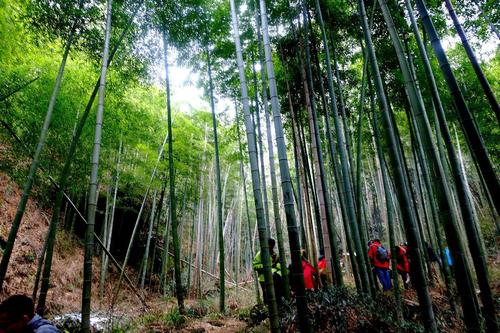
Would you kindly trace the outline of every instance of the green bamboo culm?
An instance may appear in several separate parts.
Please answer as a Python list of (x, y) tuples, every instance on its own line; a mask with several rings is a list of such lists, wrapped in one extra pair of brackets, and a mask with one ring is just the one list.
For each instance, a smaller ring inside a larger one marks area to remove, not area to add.
[(92, 162), (89, 191), (88, 200), (88, 209), (87, 224), (85, 234), (84, 269), (83, 276), (82, 301), (82, 316), (81, 329), (83, 333), (90, 333), (90, 327), (91, 298), (92, 278), (92, 265), (94, 241), (94, 229), (97, 201), (97, 191), (98, 175), (99, 159), (101, 144), (102, 128), (104, 108), (106, 77), (108, 65), (109, 44), (111, 32), (112, 0), (107, 0), (106, 24), (100, 81), (98, 104), (96, 115), (96, 120), (94, 144), (92, 158)]
[[(292, 265), (291, 276), (296, 287), (296, 302), (300, 329), (302, 333), (312, 332), (312, 326), (309, 319), (309, 311), (305, 294), (299, 233), (299, 229), (297, 224), (293, 199), (293, 193), (285, 141), (279, 101), (277, 93), (277, 87), (269, 35), (268, 25), (267, 10), (265, 0), (260, 0), (260, 9), (267, 74), (269, 86), (276, 142), (277, 146), (283, 197), (283, 202), (285, 209)], [(244, 73), (241, 67), (240, 72), (240, 81)]]
[[(430, 16), (427, 8), (423, 0), (416, 0), (416, 4), (425, 29), (428, 35), (435, 54), (446, 82), (462, 127), (469, 148), (478, 165), (479, 171), (484, 178), (488, 190), (492, 198), (500, 198), (500, 185), (480, 132), (476, 125), (474, 120), (456, 80), (441, 42)], [(497, 213), (500, 214), (500, 200), (493, 200)]]
[[(44, 258), (43, 263), (43, 267), (41, 285), (41, 292), (39, 302), (40, 305), (37, 309), (39, 314), (44, 315), (46, 294), (49, 287), (50, 269), (52, 261), (53, 253), (53, 249), (55, 241), (55, 235), (57, 227), (59, 221), (60, 205), (57, 212), (57, 219), (53, 219), (49, 225), (49, 230), (46, 237), (45, 248), (41, 258), (45, 257)], [(63, 56), (63, 61), (62, 61), (60, 70), (64, 71), (64, 66), (66, 62), (69, 52), (79, 20), (76, 19), (71, 29), (70, 35), (68, 39)], [(37, 284), (35, 283), (33, 294), (34, 301), (36, 300), (37, 290)], [(80, 2), (80, 8), (82, 3)], [(54, 210), (54, 216), (56, 213)]]
[(481, 291), (480, 295), (483, 305), (483, 312), (488, 330), (492, 332), (496, 331), (498, 327), (496, 318), (494, 301), (488, 279), (488, 272), (485, 255), (480, 242), (480, 237), (475, 227), (476, 223), (473, 209), (473, 205), (467, 192), (467, 185), (462, 175), (459, 160), (453, 144), (451, 135), (448, 127), (444, 110), (439, 94), (430, 62), (424, 45), (421, 38), (415, 18), (413, 14), (413, 9), (409, 0), (404, 0), (412, 28), (424, 67), (427, 80), (431, 89), (432, 99), (441, 134), (447, 150), (450, 163), (457, 190), (461, 213), (469, 244), (469, 249), (473, 258), (478, 284)]
[[(262, 102), (264, 106), (264, 114), (265, 116), (269, 164), (271, 182), (273, 213), (274, 222), (276, 230), (276, 234), (281, 270), (281, 274), (283, 282), (283, 291), (285, 299), (290, 300), (291, 296), (286, 257), (284, 245), (278, 196), (277, 185), (277, 179), (274, 161), (274, 151), (267, 96), (267, 86), (265, 76), (265, 71), (264, 56), (262, 46), (262, 37), (260, 31), (260, 25), (257, 25), (257, 29), (258, 39), (257, 37), (259, 59), (261, 70), (261, 80)], [(253, 66), (254, 78), (254, 88), (257, 95), (257, 87), (255, 70), (255, 66)], [(264, 181), (262, 186), (265, 188)], [(267, 224), (270, 224), (269, 219)]]
[(450, 0), (445, 0), (445, 5), (452, 20), (455, 28), (461, 40), (463, 46), (469, 59), (480, 84), (492, 110), (495, 114), (500, 126), (500, 107), (498, 103), (494, 93), (485, 75), (480, 66), (477, 58), (470, 44), (460, 23), (457, 15)]
[(392, 16), (385, 0), (378, 0), (393, 43), (402, 73), (412, 116), (415, 122), (415, 136), (420, 145), (425, 151), (431, 175), (434, 180), (434, 190), (440, 212), (439, 219), (444, 228), (452, 255), (456, 274), (456, 282), (461, 297), (465, 323), (469, 330), (479, 330), (481, 325), (480, 311), (475, 294), (471, 273), (465, 259), (465, 252), (458, 228), (457, 217), (454, 212), (450, 190), (447, 181), (447, 177), (445, 173), (435, 145), (433, 141), (430, 125), (422, 99), (417, 90), (416, 83), (411, 73), (410, 68), (393, 21)]
[[(247, 190), (246, 181), (246, 176), (245, 169), (243, 161), (243, 152), (241, 138), (241, 133), (239, 125), (240, 121), (239, 113), (237, 109), (237, 105), (235, 100), (236, 125), (238, 140), (238, 144), (240, 167), (240, 173), (242, 178), (244, 199), (245, 201), (245, 209), (247, 221), (247, 225), (248, 241), (251, 255), (253, 255), (254, 251), (252, 239), (252, 233), (250, 223), (250, 215), (249, 210)], [(256, 299), (258, 305), (262, 303), (259, 290), (259, 285), (257, 272), (253, 271), (252, 276), (253, 276), (255, 292), (256, 292)]]
[[(383, 84), (378, 65), (374, 47), (371, 37), (365, 8), (363, 0), (358, 0), (358, 8), (362, 26), (364, 37), (376, 90), (384, 127), (385, 127), (384, 133), (388, 144), (388, 150), (397, 193), (408, 242), (411, 248), (418, 248), (419, 238), (415, 217), (412, 211), (412, 206), (410, 196), (406, 187), (405, 178), (403, 170), (403, 163), (398, 152), (398, 144), (392, 124), (388, 102), (384, 90)], [(412, 273), (420, 305), (424, 326), (427, 332), (437, 332), (437, 326), (428, 289), (420, 255), (420, 251), (415, 251), (415, 260)]]
[(10, 97), (14, 95), (30, 85), (36, 81), (41, 77), (37, 76), (33, 78), (20, 85), (9, 92), (5, 94), (0, 96), (0, 102), (2, 102), (6, 100)]
[[(175, 288), (179, 312), (185, 315), (184, 296), (181, 275), (180, 251), (181, 247), (178, 232), (178, 226), (176, 206), (174, 159), (173, 156), (173, 143), (172, 120), (171, 100), (168, 63), (168, 43), (164, 26), (163, 33), (164, 63), (165, 64), (166, 80), (167, 123), (168, 129), (168, 149), (169, 171), (169, 193), (170, 211), (172, 234), (172, 239), (174, 255), (174, 272)], [(221, 281), (221, 288), (223, 288), (225, 282)], [(225, 290), (221, 289), (221, 294), (223, 294)], [(221, 312), (223, 312), (223, 306), (222, 304)], [(223, 255), (220, 260), (223, 261)], [(217, 148), (217, 140), (216, 142), (216, 150)]]
[[(45, 117), (40, 134), (36, 149), (34, 153), (26, 181), (23, 188), (23, 192), (17, 208), (16, 214), (12, 222), (5, 248), (2, 255), (2, 259), (0, 263), (0, 289), (2, 289), (17, 235), (24, 215), (26, 206), (28, 202), (40, 162), (40, 158), (46, 143), (47, 137), (59, 91), (60, 91), (61, 83), (63, 77), (68, 56), (74, 39), (77, 26), (80, 23), (78, 18), (73, 22), (69, 36), (64, 49), (63, 54), (54, 85)], [(29, 84), (35, 81), (33, 80), (27, 83)]]
[(264, 211), (261, 188), (257, 155), (257, 149), (254, 124), (250, 113), (249, 100), (240, 40), (237, 15), (234, 0), (230, 0), (233, 32), (233, 36), (236, 49), (236, 55), (239, 74), (240, 85), (248, 147), (248, 151), (250, 162), (252, 183), (255, 205), (261, 257), (263, 268), (264, 281), (266, 292), (264, 299), (268, 306), (271, 332), (280, 332), (278, 309), (274, 289), (270, 253), (268, 242), (269, 237), (265, 223)]
[(209, 82), (209, 94), (212, 118), (213, 132), (214, 136), (215, 156), (216, 187), (217, 215), (218, 234), (219, 256), (219, 278), (220, 288), (219, 309), (223, 314), (225, 311), (225, 256), (224, 252), (223, 223), (221, 179), (220, 174), (220, 164), (219, 149), (217, 127), (217, 121), (215, 111), (214, 89), (212, 77), (211, 58), (210, 51), (207, 46), (206, 52), (207, 58), (207, 66)]
[(153, 199), (152, 206), (150, 214), (150, 219), (148, 227), (147, 237), (144, 254), (142, 262), (142, 268), (140, 276), (140, 290), (144, 291), (146, 276), (148, 269), (149, 253), (150, 248), (154, 222), (155, 220), (155, 216), (157, 197), (157, 190), (155, 190), (152, 199)]
[[(100, 76), (97, 80), (88, 102), (82, 115), (77, 125), (74, 130), (73, 135), (65, 160), (63, 167), (59, 175), (58, 188), (55, 199), (53, 209), (53, 213), (49, 227), (49, 235), (47, 252), (47, 256), (45, 260), (42, 276), (42, 281), (39, 298), (37, 306), (37, 313), (43, 315), (45, 308), (46, 298), (49, 287), (52, 261), (52, 251), (57, 231), (57, 226), (59, 221), (61, 206), (64, 196), (64, 192), (66, 188), (70, 174), (71, 166), (83, 129), (93, 104), (97, 96), (100, 84)], [(107, 60), (107, 66), (109, 67), (119, 47), (123, 41), (138, 11), (142, 5), (142, 0), (137, 5), (126, 25), (122, 31), (115, 45), (111, 51)]]
[(321, 30), (323, 43), (325, 50), (325, 59), (328, 83), (328, 89), (330, 97), (332, 111), (338, 143), (338, 151), (340, 155), (341, 167), (340, 175), (342, 179), (341, 183), (343, 195), (352, 236), (355, 251), (360, 255), (356, 256), (357, 262), (357, 268), (359, 272), (361, 285), (360, 291), (369, 292), (369, 281), (365, 257), (364, 245), (361, 244), (360, 233), (357, 222), (354, 198), (352, 189), (351, 174), (349, 163), (349, 158), (345, 143), (345, 137), (339, 117), (337, 106), (337, 102), (334, 88), (332, 66), (330, 58), (330, 53), (326, 33), (324, 26), (319, 0), (315, 0), (317, 15)]
[(257, 143), (259, 155), (260, 173), (262, 188), (263, 192), (264, 208), (265, 217), (266, 221), (267, 231), (271, 238), (270, 220), (269, 211), (269, 202), (267, 190), (266, 172), (264, 158), (264, 149), (262, 137), (261, 122), (259, 102), (257, 84), (257, 80), (255, 67), (254, 52), (251, 52), (252, 67), (254, 92), (254, 101), (255, 109), (254, 116), (257, 130), (256, 134), (257, 138)]
[[(396, 254), (396, 223), (395, 214), (393, 206), (392, 190), (391, 189), (387, 166), (383, 154), (378, 119), (379, 115), (375, 112), (376, 110), (375, 99), (372, 82), (369, 79), (369, 85), (370, 101), (373, 120), (373, 131), (376, 149), (376, 154), (379, 161), (381, 171), (387, 214), (387, 219), (389, 238), (389, 242), (391, 253)], [(398, 277), (396, 276), (393, 280), (394, 294), (396, 305), (396, 314), (399, 321), (403, 319), (402, 311), (401, 296)], [(397, 259), (396, 255), (391, 255), (391, 268), (393, 272), (397, 272)]]

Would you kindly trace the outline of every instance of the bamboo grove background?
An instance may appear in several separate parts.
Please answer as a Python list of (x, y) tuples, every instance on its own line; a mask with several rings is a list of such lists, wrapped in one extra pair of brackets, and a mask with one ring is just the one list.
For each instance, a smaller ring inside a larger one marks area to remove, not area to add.
[[(0, 80), (1, 141), (16, 158), (3, 158), (0, 169), (25, 187), (7, 235), (0, 265), (0, 287), (9, 288), (9, 264), (28, 199), (33, 196), (52, 213), (32, 290), (40, 314), (46, 311), (52, 264), (57, 231), (63, 227), (83, 241), (82, 329), (89, 331), (93, 274), (99, 271), (99, 298), (110, 297), (112, 305), (120, 299), (121, 282), (127, 284), (144, 304), (144, 291), (176, 296), (180, 313), (185, 311), (184, 298), (199, 298), (214, 292), (218, 294), (220, 312), (226, 310), (226, 288), (254, 290), (256, 303), (262, 300), (251, 263), (256, 251), (262, 251), (267, 290), (273, 290), (267, 238), (275, 237), (283, 270), (285, 299), (291, 296), (287, 273), (293, 283), (300, 329), (305, 332), (312, 330), (302, 278), (301, 248), (314, 264), (320, 252), (326, 253), (329, 284), (355, 286), (357, 292), (376, 297), (375, 282), (366, 253), (367, 240), (379, 237), (393, 252), (396, 245), (408, 241), (412, 260), (412, 275), (425, 331), (438, 331), (429, 291), (442, 281), (450, 309), (461, 308), (466, 329), (496, 331), (497, 276), (490, 271), (498, 251), (500, 185), (498, 179), (500, 109), (495, 96), (499, 92), (498, 11), (493, 1), (318, 1), (153, 1), (0, 1)], [(189, 67), (199, 75), (198, 85), (205, 92), (206, 109), (182, 111), (169, 77), (175, 64)], [(279, 315), (275, 297), (271, 291), (267, 300), (271, 331), (279, 331)], [(426, 249), (430, 244), (442, 259), (436, 275)], [(106, 288), (111, 264), (118, 273), (114, 288)], [(455, 264), (449, 268), (442, 250), (449, 247)], [(394, 298), (400, 308), (400, 289), (395, 278)], [(482, 45), (493, 45), (489, 54), (483, 54)], [(449, 46), (456, 33), (458, 42)], [(97, 268), (92, 258), (99, 257)]]

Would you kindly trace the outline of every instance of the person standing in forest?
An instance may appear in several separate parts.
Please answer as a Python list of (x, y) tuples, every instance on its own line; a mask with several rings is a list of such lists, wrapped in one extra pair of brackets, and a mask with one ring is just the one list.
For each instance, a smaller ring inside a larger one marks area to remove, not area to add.
[(382, 245), (379, 239), (372, 239), (368, 244), (369, 249), (368, 252), (368, 256), (375, 272), (385, 292), (392, 289), (392, 285), (390, 276), (389, 271), (389, 261), (390, 257), (388, 252)]
[(407, 253), (407, 249), (402, 245), (400, 246), (396, 246), (395, 249), (396, 253), (395, 254), (396, 256), (397, 270), (403, 281), (403, 284), (405, 289), (410, 289), (409, 262)]
[(307, 254), (305, 250), (301, 250), (302, 254), (302, 266), (304, 277), (305, 289), (311, 291), (316, 290), (317, 286), (317, 271), (314, 267), (307, 259)]
[(432, 271), (432, 275), (435, 277), (439, 276), (437, 274), (437, 273), (434, 263), (438, 263), (439, 266), (439, 258), (433, 248), (428, 242), (424, 242), (424, 243), (426, 247), (428, 257), (431, 264), (430, 267)]
[(319, 277), (320, 288), (328, 285), (328, 277), (326, 273), (326, 259), (324, 254), (324, 250), (320, 250), (320, 255), (318, 259), (318, 263), (317, 265), (318, 269)]
[[(276, 299), (279, 305), (283, 296), (282, 284), (281, 271), (281, 266), (279, 256), (275, 253), (274, 249), (276, 243), (274, 239), (270, 238), (268, 240), (269, 249), (270, 253), (272, 270), (274, 286)], [(265, 285), (263, 264), (260, 250), (254, 258), (253, 263), (253, 267), (256, 271), (258, 275), (258, 279), (263, 292), (264, 298), (265, 300), (267, 294)]]
[(7, 332), (30, 333), (59, 333), (60, 331), (49, 321), (34, 313), (34, 305), (33, 301), (30, 297), (23, 295), (14, 295), (4, 300), (0, 305), (0, 333)]

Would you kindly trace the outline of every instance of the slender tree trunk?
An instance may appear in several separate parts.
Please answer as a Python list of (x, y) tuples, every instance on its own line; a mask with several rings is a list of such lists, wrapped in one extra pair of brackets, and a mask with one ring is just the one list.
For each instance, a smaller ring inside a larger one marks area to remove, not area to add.
[[(59, 175), (59, 185), (57, 194), (54, 202), (52, 220), (51, 218), (49, 233), (52, 232), (50, 238), (50, 242), (54, 242), (57, 230), (57, 225), (59, 221), (59, 217), (62, 201), (65, 195), (65, 191), (70, 173), (71, 166), (84, 125), (87, 119), (98, 92), (100, 85), (101, 77), (99, 77), (82, 116), (73, 132), (74, 132), (72, 140), (62, 169)], [(107, 60), (107, 66), (109, 66), (120, 45), (127, 33), (138, 11), (142, 5), (142, 0), (138, 4), (119, 37), (114, 47), (109, 54), (109, 58)], [(45, 304), (46, 294), (48, 290), (52, 260), (46, 260), (46, 262), (43, 275), (47, 276), (47, 280), (46, 284), (42, 284), (40, 294), (39, 304), (37, 306), (37, 313), (42, 314)], [(83, 208), (87, 210), (88, 189), (84, 199), (85, 203)], [(73, 233), (73, 224), (70, 228), (70, 233)]]
[[(445, 52), (431, 19), (429, 13), (423, 0), (416, 0), (417, 7), (423, 22), (424, 27), (430, 38), (431, 43), (446, 81), (462, 126), (469, 148), (478, 164), (480, 171), (484, 178), (489, 192), (492, 198), (500, 198), (500, 186), (492, 164), (480, 133), (477, 127), (452, 71)], [(500, 200), (495, 200), (494, 203), (498, 214), (500, 214)]]
[(180, 253), (180, 242), (178, 234), (178, 226), (176, 206), (175, 185), (175, 177), (173, 153), (172, 115), (170, 89), (168, 63), (168, 47), (166, 33), (166, 27), (163, 28), (163, 37), (164, 57), (166, 76), (166, 87), (167, 109), (168, 143), (169, 173), (169, 184), (170, 212), (172, 231), (172, 235), (174, 254), (174, 276), (176, 289), (176, 293), (179, 311), (181, 314), (185, 314), (184, 301), (184, 297), (181, 276)]
[[(271, 224), (269, 212), (269, 203), (267, 191), (266, 172), (264, 160), (264, 150), (262, 136), (260, 115), (260, 111), (258, 97), (257, 78), (256, 76), (255, 63), (253, 51), (251, 55), (252, 59), (253, 85), (254, 87), (254, 96), (255, 112), (254, 114), (257, 131), (257, 140), (259, 156), (258, 155), (260, 166), (260, 172), (264, 205), (264, 210), (267, 228), (270, 238), (272, 234), (270, 228)], [(262, 101), (266, 106), (265, 108), (267, 113), (267, 101)], [(259, 52), (261, 48), (259, 41)], [(265, 80), (264, 82), (264, 88), (265, 86)], [(281, 257), (281, 251), (280, 254)]]
[(269, 158), (272, 193), (273, 213), (279, 250), (281, 270), (282, 274), (284, 294), (286, 299), (289, 300), (291, 296), (286, 258), (286, 253), (285, 253), (282, 229), (278, 195), (277, 179), (274, 161), (274, 154), (273, 139), (270, 118), (268, 111), (266, 109), (265, 114), (266, 126), (268, 149)]
[(209, 80), (210, 90), (209, 88), (211, 110), (212, 112), (212, 122), (214, 134), (215, 157), (216, 187), (217, 214), (218, 228), (218, 239), (220, 258), (219, 264), (220, 286), (219, 310), (223, 313), (225, 312), (225, 281), (224, 274), (225, 270), (224, 259), (224, 245), (222, 207), (221, 187), (220, 166), (219, 150), (217, 128), (217, 122), (215, 112), (215, 103), (213, 93), (213, 85), (211, 67), (211, 57), (210, 52), (207, 47), (206, 53), (207, 55), (207, 63)]
[(2, 102), (4, 101), (13, 95), (22, 90), (33, 83), (41, 77), (38, 76), (22, 84), (11, 91), (4, 95), (0, 96), (0, 102)]
[(372, 40), (370, 33), (363, 0), (358, 0), (358, 5), (366, 47), (367, 49), (371, 67), (371, 71), (375, 81), (376, 90), (381, 112), (383, 117), (384, 132), (387, 140), (391, 162), (391, 166), (396, 180), (396, 188), (405, 227), (407, 239), (410, 247), (416, 249), (414, 252), (415, 260), (413, 267), (413, 275), (422, 314), (422, 320), (427, 331), (430, 332), (437, 332), (437, 327), (430, 297), (427, 286), (421, 259), (421, 254), (418, 248), (419, 241), (415, 218), (412, 213), (411, 200), (405, 185), (405, 178), (403, 170), (403, 164), (398, 153), (398, 143), (395, 136), (390, 117), (390, 112), (383, 85)]
[[(17, 235), (19, 229), (24, 215), (26, 206), (31, 192), (40, 162), (40, 158), (45, 145), (54, 109), (64, 73), (67, 60), (79, 20), (77, 18), (73, 24), (67, 41), (64, 50), (63, 55), (56, 78), (42, 128), (40, 134), (36, 149), (34, 153), (26, 181), (23, 188), (23, 193), (19, 202), (16, 213), (11, 225), (5, 249), (3, 251), (2, 258), (0, 264), (0, 289), (2, 289), (5, 278)], [(50, 244), (48, 244), (48, 249), (50, 248)]]
[(109, 48), (109, 44), (111, 33), (112, 0), (107, 0), (107, 7), (105, 37), (99, 91), (99, 97), (96, 118), (95, 135), (93, 151), (88, 201), (88, 213), (85, 237), (84, 266), (82, 296), (82, 320), (81, 327), (83, 333), (90, 333), (91, 294), (93, 271), (92, 264), (94, 244), (94, 228), (97, 202), (98, 198), (96, 197), (97, 191), (98, 176), (99, 158), (101, 146), (102, 126), (104, 109), (105, 91), (106, 77), (108, 65)]
[(149, 224), (147, 238), (145, 247), (145, 251), (143, 259), (143, 263), (142, 265), (143, 267), (141, 276), (140, 281), (140, 288), (144, 293), (144, 288), (146, 276), (147, 270), (148, 272), (149, 251), (152, 235), (153, 230), (153, 226), (155, 218), (156, 202), (157, 193), (156, 189), (153, 195), (153, 199), (150, 217), (150, 222)]
[[(157, 170), (163, 155), (164, 148), (167, 138), (172, 134), (168, 131), (160, 147), (157, 159), (153, 170), (150, 177), (149, 182), (144, 195), (137, 217), (135, 222), (127, 249), (122, 266), (120, 269), (120, 275), (118, 280), (115, 286), (111, 303), (112, 307), (113, 307), (118, 297), (125, 271), (130, 255), (135, 237), (142, 215), (152, 184), (156, 176)], [(178, 310), (182, 311), (181, 309)]]
[(330, 197), (328, 189), (321, 144), (316, 106), (314, 95), (314, 89), (311, 65), (311, 60), (309, 40), (309, 24), (306, 5), (302, 1), (302, 9), (304, 21), (304, 34), (305, 64), (301, 61), (301, 65), (305, 65), (306, 79), (304, 83), (305, 100), (308, 110), (311, 135), (311, 146), (316, 174), (316, 184), (322, 222), (325, 256), (327, 259), (327, 267), (331, 269), (334, 282), (340, 286), (344, 285), (338, 257), (338, 252), (337, 239), (331, 206)]
[(450, 0), (445, 0), (445, 4), (451, 18), (453, 22), (455, 28), (462, 42), (464, 48), (474, 70), (483, 90), (490, 105), (497, 118), (500, 125), (500, 107), (493, 92), (489, 83), (480, 66), (475, 54), (470, 44), (460, 23), (456, 13)]
[(469, 243), (469, 248), (474, 259), (474, 263), (479, 286), (481, 290), (481, 297), (484, 308), (484, 315), (489, 330), (496, 331), (497, 327), (495, 311), (495, 308), (488, 280), (488, 274), (485, 255), (480, 244), (480, 239), (475, 227), (476, 223), (470, 198), (467, 194), (468, 187), (461, 173), (461, 169), (446, 120), (444, 109), (442, 105), (435, 80), (425, 47), (420, 36), (417, 24), (413, 14), (413, 10), (409, 0), (405, 0), (406, 7), (424, 66), (426, 76), (430, 85), (435, 114), (440, 127), (440, 131), (447, 149), (449, 159), (457, 190), (463, 222), (467, 232), (467, 236)]
[[(378, 120), (378, 114), (375, 113), (375, 97), (372, 88), (371, 80), (369, 80), (369, 86), (371, 103), (371, 107), (373, 114), (373, 127), (376, 150), (377, 155), (380, 165), (381, 172), (386, 203), (387, 215), (387, 221), (389, 232), (389, 241), (391, 253), (396, 254), (396, 235), (395, 231), (396, 221), (394, 214), (393, 205), (392, 190), (390, 186), (389, 177), (387, 173), (387, 166), (384, 159), (381, 143)], [(391, 255), (391, 268), (394, 274), (396, 275), (393, 280), (394, 282), (394, 296), (396, 303), (396, 313), (399, 320), (402, 320), (402, 308), (399, 281), (397, 275), (397, 259), (396, 255)], [(366, 63), (368, 63), (368, 59), (366, 59)]]
[[(309, 125), (311, 136), (311, 151), (312, 159), (311, 164), (314, 171), (314, 179), (315, 187), (311, 186), (311, 190), (317, 203), (319, 220), (317, 225), (321, 226), (321, 238), (323, 241), (323, 249), (327, 262), (325, 273), (329, 278), (328, 284), (337, 280), (337, 270), (333, 269), (333, 266), (338, 260), (333, 259), (336, 254), (331, 242), (336, 242), (336, 236), (330, 232), (329, 221), (330, 216), (327, 212), (327, 204), (325, 200), (324, 186), (322, 181), (321, 174), (320, 155), (322, 151), (318, 147), (318, 139), (316, 133), (316, 126), (312, 108), (314, 102), (312, 97), (314, 94), (310, 90), (305, 68), (305, 64), (302, 60), (302, 55), (300, 55), (300, 70), (303, 82), (304, 100), (308, 114)], [(302, 158), (307, 159), (307, 154), (304, 149)], [(330, 281), (330, 275), (334, 278)], [(301, 141), (304, 143), (305, 139)]]
[[(104, 219), (102, 223), (101, 232), (101, 237), (104, 243), (106, 244), (108, 236), (110, 217), (110, 211), (111, 207), (110, 198), (112, 190), (112, 186), (108, 185), (106, 192), (105, 211)], [(100, 254), (101, 258), (100, 272), (99, 295), (100, 301), (102, 301), (104, 294), (104, 283), (101, 284), (102, 279), (104, 271), (104, 265), (106, 253), (103, 250)]]
[(36, 271), (34, 286), (32, 294), (32, 298), (34, 303), (35, 303), (37, 298), (38, 288), (42, 271), (48, 245), (48, 240), (49, 234), (47, 233), (45, 238), (44, 241), (44, 245), (41, 252), (38, 257), (37, 266), (37, 273)]
[[(288, 164), (288, 160), (281, 116), (279, 100), (277, 94), (277, 85), (275, 75), (269, 36), (266, 4), (264, 0), (260, 0), (260, 8), (264, 47), (267, 69), (267, 73), (269, 85), (275, 132), (278, 154), (282, 187), (289, 240), (292, 264), (291, 276), (295, 283), (296, 287), (296, 301), (300, 328), (303, 333), (312, 332), (312, 326), (309, 319), (309, 312), (305, 295), (305, 291), (301, 258), (299, 232), (295, 212), (293, 200), (293, 193)], [(241, 67), (240, 72), (240, 79), (244, 74)]]
[(263, 267), (263, 272), (265, 283), (266, 294), (264, 298), (267, 303), (269, 311), (270, 325), (271, 332), (279, 332), (279, 318), (272, 274), (270, 252), (268, 242), (269, 237), (265, 224), (261, 187), (259, 176), (259, 169), (257, 159), (257, 147), (255, 139), (255, 131), (250, 112), (249, 105), (249, 100), (242, 53), (240, 41), (238, 19), (236, 10), (234, 0), (230, 0), (232, 20), (233, 36), (236, 49), (236, 53), (239, 75), (240, 85), (247, 136), (248, 152), (250, 160), (252, 179), (252, 183), (256, 210), (258, 231), (261, 251), (260, 250)]
[(385, 0), (379, 0), (380, 5), (396, 51), (404, 80), (409, 102), (411, 104), (412, 114), (416, 123), (415, 133), (417, 139), (425, 150), (427, 158), (430, 163), (430, 171), (434, 180), (439, 180), (434, 182), (434, 189), (440, 212), (440, 220), (445, 230), (447, 238), (452, 254), (457, 276), (456, 281), (461, 297), (466, 326), (471, 330), (480, 330), (480, 311), (475, 294), (471, 273), (467, 265), (463, 245), (461, 241), (457, 218), (453, 211), (453, 207), (451, 195), (447, 182), (447, 178), (442, 165), (432, 138), (431, 128), (423, 104), (421, 97), (418, 93), (415, 80), (412, 77), (409, 65), (405, 56), (390, 13)]
[[(246, 177), (245, 170), (243, 162), (243, 155), (241, 139), (241, 135), (239, 125), (239, 114), (237, 109), (236, 100), (235, 103), (236, 125), (238, 140), (238, 144), (240, 164), (240, 172), (242, 180), (243, 186), (243, 192), (244, 196), (247, 225), (248, 239), (251, 256), (254, 252), (252, 239), (252, 235), (250, 223), (250, 216), (249, 212), (248, 199), (246, 185)], [(262, 303), (260, 296), (259, 287), (258, 277), (256, 272), (252, 270), (252, 276), (254, 281), (254, 285), (256, 292), (256, 299), (258, 304)]]
[(350, 177), (348, 154), (345, 144), (344, 133), (340, 124), (335, 93), (333, 83), (333, 79), (332, 68), (330, 58), (330, 53), (327, 40), (325, 28), (324, 28), (320, 5), (318, 0), (316, 0), (316, 4), (317, 14), (322, 34), (322, 38), (325, 50), (325, 58), (328, 82), (328, 87), (335, 126), (336, 131), (341, 162), (341, 172), (343, 189), (347, 212), (347, 216), (349, 220), (351, 232), (351, 236), (354, 242), (355, 250), (357, 254), (357, 267), (359, 270), (361, 281), (363, 291), (368, 292), (369, 288), (368, 276), (367, 268), (365, 264), (365, 247), (361, 244), (360, 237), (360, 233), (358, 229), (355, 207)]
[[(332, 51), (333, 63), (335, 71), (335, 75), (337, 82), (338, 96), (338, 100), (340, 108), (340, 117), (342, 117), (342, 122), (345, 148), (347, 155), (349, 165), (349, 174), (351, 178), (351, 182), (354, 183), (355, 180), (354, 175), (353, 164), (354, 166), (351, 145), (351, 141), (349, 131), (348, 120), (348, 116), (344, 101), (342, 85), (336, 50), (334, 46), (336, 44), (333, 37), (333, 33), (330, 34), (331, 40), (331, 47)], [(325, 33), (325, 45), (327, 44), (326, 37), (326, 30)], [(353, 199), (355, 204), (356, 204), (355, 199)]]
[[(113, 197), (107, 231), (107, 237), (103, 240), (105, 244), (105, 248), (110, 252), (112, 238), (114, 227), (114, 222), (116, 203), (118, 188), (120, 168), (122, 149), (122, 140), (120, 140), (118, 155), (115, 173), (114, 180), (113, 192)], [(104, 295), (104, 290), (109, 261), (109, 257), (106, 253), (106, 251), (103, 251), (102, 267), (101, 271), (100, 282), (100, 293), (102, 299)]]
[[(284, 251), (284, 246), (279, 208), (279, 203), (278, 199), (276, 175), (274, 161), (274, 150), (270, 122), (267, 91), (266, 74), (264, 59), (264, 52), (262, 46), (262, 36), (260, 30), (260, 25), (257, 25), (257, 37), (259, 60), (261, 68), (261, 80), (262, 102), (264, 106), (264, 112), (266, 121), (266, 125), (268, 149), (270, 169), (271, 183), (272, 188), (273, 208), (274, 223), (276, 228), (276, 232), (281, 270), (281, 274), (283, 281), (284, 296), (288, 301), (291, 296), (285, 250)], [(257, 86), (256, 81), (255, 68), (253, 68), (254, 74), (254, 87), (257, 97)], [(267, 222), (269, 231), (270, 222), (268, 218)], [(257, 11), (254, 12), (258, 19)], [(264, 189), (266, 188), (264, 181), (263, 184)], [(263, 199), (266, 200), (266, 194)]]

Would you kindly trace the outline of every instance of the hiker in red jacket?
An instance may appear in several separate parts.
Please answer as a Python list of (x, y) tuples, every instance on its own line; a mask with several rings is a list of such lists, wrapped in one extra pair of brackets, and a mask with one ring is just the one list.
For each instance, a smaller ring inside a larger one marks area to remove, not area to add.
[(402, 246), (395, 246), (397, 270), (399, 274), (400, 274), (403, 281), (404, 286), (405, 290), (410, 288), (409, 264), (406, 247)]
[(326, 268), (327, 270), (326, 263), (326, 259), (324, 254), (324, 250), (320, 250), (320, 256), (319, 256), (317, 265), (319, 276), (319, 288), (322, 288), (328, 285), (328, 277), (326, 273)]
[(380, 282), (382, 286), (384, 291), (389, 291), (392, 287), (391, 279), (389, 273), (389, 261), (390, 257), (388, 252), (382, 245), (379, 239), (374, 239), (368, 243), (369, 248), (368, 253), (368, 257), (369, 257), (374, 270), (377, 275)]
[(311, 290), (311, 291), (316, 289), (316, 280), (317, 272), (313, 265), (306, 259), (306, 254), (305, 250), (302, 250), (302, 266), (304, 278), (305, 289), (307, 290)]

